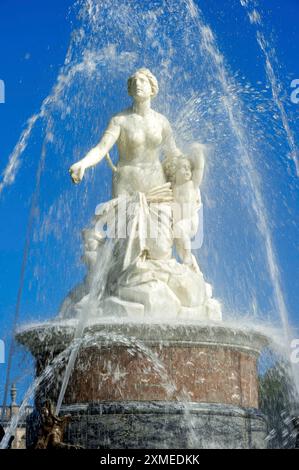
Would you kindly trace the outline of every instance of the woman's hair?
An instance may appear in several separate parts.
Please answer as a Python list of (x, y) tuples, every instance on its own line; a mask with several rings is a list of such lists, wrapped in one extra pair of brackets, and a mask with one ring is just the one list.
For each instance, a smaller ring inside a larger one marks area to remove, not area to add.
[(190, 163), (191, 167), (192, 170), (193, 168), (192, 162), (187, 156), (183, 155), (181, 155), (177, 157), (169, 157), (165, 159), (162, 163), (164, 173), (166, 178), (168, 182), (174, 183), (175, 181), (175, 177), (178, 165), (180, 163), (186, 160)]
[(156, 78), (149, 69), (145, 68), (140, 68), (130, 77), (129, 78), (127, 84), (128, 89), (128, 93), (131, 97), (131, 89), (132, 81), (136, 74), (140, 73), (146, 76), (151, 86), (152, 92), (152, 97), (154, 98), (158, 93), (159, 89), (158, 82)]

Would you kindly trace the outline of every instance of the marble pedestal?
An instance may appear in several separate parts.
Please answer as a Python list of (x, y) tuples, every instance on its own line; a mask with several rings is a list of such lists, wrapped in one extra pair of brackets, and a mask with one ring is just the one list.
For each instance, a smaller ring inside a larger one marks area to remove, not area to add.
[[(65, 396), (63, 413), (72, 413), (73, 419), (65, 436), (70, 443), (79, 443), (88, 448), (265, 448), (266, 424), (258, 409), (258, 385), (256, 363), (260, 352), (267, 343), (267, 338), (256, 332), (230, 328), (221, 325), (185, 324), (94, 323), (85, 329), (84, 338)], [(71, 343), (75, 326), (72, 322), (61, 322), (33, 326), (24, 330), (17, 335), (18, 341), (29, 349), (35, 358), (37, 375)], [(44, 397), (57, 401), (64, 369), (57, 367), (50, 387), (40, 389), (37, 401)]]

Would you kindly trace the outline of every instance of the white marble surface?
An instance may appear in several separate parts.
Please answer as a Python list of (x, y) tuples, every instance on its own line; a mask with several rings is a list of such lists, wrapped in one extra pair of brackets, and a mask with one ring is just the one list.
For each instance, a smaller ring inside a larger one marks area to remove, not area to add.
[[(85, 157), (70, 168), (71, 177), (74, 183), (81, 182), (86, 170), (100, 162), (106, 157), (113, 171), (113, 199), (101, 205), (91, 227), (83, 232), (85, 247), (84, 260), (87, 266), (88, 273), (83, 283), (73, 289), (64, 302), (60, 312), (60, 318), (72, 318), (84, 309), (95, 316), (116, 316), (148, 318), (158, 318), (162, 316), (167, 320), (178, 319), (198, 319), (218, 321), (222, 318), (220, 303), (212, 298), (212, 287), (204, 281), (204, 277), (192, 252), (191, 239), (196, 235), (198, 228), (198, 212), (202, 205), (199, 188), (204, 174), (205, 148), (202, 144), (193, 144), (186, 155), (177, 147), (171, 127), (166, 117), (152, 109), (151, 100), (158, 92), (158, 81), (149, 70), (142, 68), (128, 79), (128, 91), (133, 100), (133, 105), (113, 117), (99, 142)], [(118, 149), (119, 160), (116, 166), (111, 164), (109, 152), (115, 143)], [(105, 275), (107, 279), (104, 291), (102, 285)], [(109, 258), (108, 264), (102, 261)], [(112, 239), (112, 246), (107, 240)]]

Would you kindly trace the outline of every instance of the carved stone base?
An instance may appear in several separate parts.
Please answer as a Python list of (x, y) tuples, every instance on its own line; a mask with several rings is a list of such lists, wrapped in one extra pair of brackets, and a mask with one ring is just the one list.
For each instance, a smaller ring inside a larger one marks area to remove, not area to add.
[[(62, 413), (72, 415), (72, 420), (68, 427), (64, 437), (65, 442), (93, 449), (164, 449), (206, 449), (210, 448), (243, 449), (266, 448), (266, 424), (264, 419), (257, 409), (236, 407), (231, 405), (199, 403), (189, 403), (185, 405), (180, 403), (166, 402), (105, 402), (96, 404), (82, 404), (70, 405), (63, 408)], [(29, 438), (33, 422), (31, 418), (27, 431)]]
[[(258, 412), (258, 384), (256, 364), (259, 353), (267, 343), (267, 339), (260, 333), (216, 325), (191, 324), (187, 325), (175, 324), (113, 323), (89, 325), (85, 332), (84, 346), (80, 350), (64, 399), (67, 411), (74, 413), (74, 420), (69, 429), (67, 441), (89, 447), (163, 448), (248, 447), (264, 447), (265, 422)], [(37, 360), (37, 375), (69, 344), (74, 333), (74, 322), (62, 324), (50, 324), (35, 326), (17, 335), (18, 341), (30, 349)], [(39, 397), (44, 396), (56, 401), (59, 393), (63, 369), (56, 376), (50, 388), (39, 391)]]

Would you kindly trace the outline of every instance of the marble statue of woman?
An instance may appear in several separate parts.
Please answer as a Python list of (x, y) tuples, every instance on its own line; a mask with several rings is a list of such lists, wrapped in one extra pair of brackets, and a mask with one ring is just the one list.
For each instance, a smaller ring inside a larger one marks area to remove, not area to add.
[[(101, 162), (116, 143), (120, 160), (115, 168), (110, 159), (113, 170), (113, 199), (101, 205), (101, 209), (97, 212), (92, 227), (83, 231), (85, 250), (84, 259), (87, 265), (88, 273), (84, 282), (73, 290), (66, 299), (60, 312), (60, 317), (67, 318), (74, 316), (74, 312), (86, 308), (90, 309), (90, 297), (93, 289), (93, 306), (94, 316), (126, 316), (130, 318), (146, 318), (172, 319), (187, 318), (220, 320), (221, 316), (220, 304), (212, 296), (211, 286), (206, 283), (199, 267), (189, 263), (189, 251), (184, 253), (180, 263), (174, 255), (174, 246), (180, 246), (174, 235), (174, 194), (179, 192), (164, 169), (161, 159), (161, 153), (171, 167), (171, 162), (185, 161), (181, 151), (177, 148), (171, 127), (166, 117), (151, 108), (151, 100), (158, 94), (158, 80), (147, 68), (140, 68), (128, 80), (128, 93), (133, 99), (132, 106), (119, 113), (112, 118), (99, 143), (87, 153), (83, 159), (71, 166), (70, 173), (73, 183), (80, 183), (87, 169)], [(107, 277), (104, 291), (99, 287), (104, 274), (103, 260), (107, 258), (107, 236), (99, 228), (112, 222), (119, 228), (123, 223), (124, 218), (131, 228), (125, 231), (125, 236), (114, 237), (113, 255), (105, 269)], [(197, 204), (191, 204), (188, 217), (196, 217)], [(184, 186), (193, 200), (194, 182)], [(182, 234), (185, 240), (191, 237), (191, 231)]]
[(119, 158), (119, 162), (114, 173), (113, 182), (113, 196), (116, 197), (125, 193), (129, 194), (135, 191), (145, 192), (166, 182), (160, 158), (159, 152), (162, 146), (166, 158), (180, 156), (181, 152), (177, 148), (174, 140), (171, 127), (166, 117), (151, 108), (151, 100), (158, 94), (158, 83), (156, 78), (147, 68), (141, 68), (128, 79), (128, 93), (133, 99), (133, 105), (113, 117), (98, 145), (91, 149), (83, 159), (71, 166), (70, 173), (74, 183), (79, 183), (82, 179), (86, 169), (99, 163), (107, 154), (113, 146), (117, 143)]

